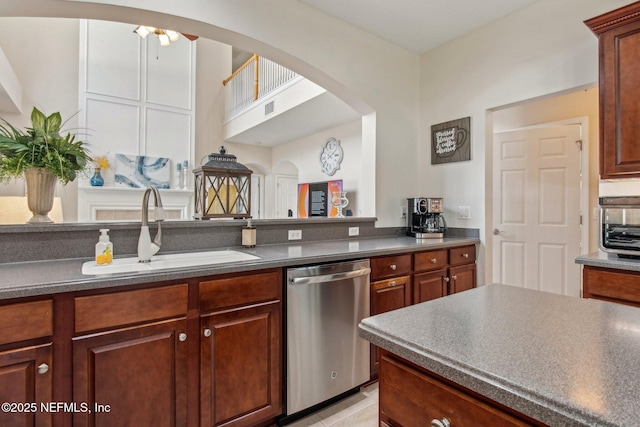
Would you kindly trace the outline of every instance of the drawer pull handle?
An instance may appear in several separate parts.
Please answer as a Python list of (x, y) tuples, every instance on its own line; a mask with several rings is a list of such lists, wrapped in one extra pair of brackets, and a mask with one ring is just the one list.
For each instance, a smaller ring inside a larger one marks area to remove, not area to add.
[(38, 366), (37, 371), (40, 374), (44, 374), (48, 372), (49, 370), (49, 366), (45, 363), (43, 363)]
[(451, 427), (451, 425), (450, 421), (446, 418), (442, 418), (441, 420), (433, 419), (431, 422), (431, 427)]
[(179, 341), (182, 342), (186, 341), (187, 337), (187, 334), (185, 333), (180, 333), (178, 336)]
[(391, 270), (395, 270), (394, 271), (398, 268), (397, 267), (395, 264), (391, 264), (390, 266)]
[(436, 262), (437, 264), (437, 259), (436, 258), (432, 258), (431, 261), (431, 262), (435, 264)]
[(468, 253), (464, 253), (463, 252), (462, 257), (467, 258), (469, 258), (469, 254)]
[(396, 281), (392, 281), (388, 284), (392, 287), (396, 286)]
[(212, 333), (211, 329), (207, 328), (205, 329), (204, 329), (203, 333), (205, 337), (209, 337), (213, 334)]

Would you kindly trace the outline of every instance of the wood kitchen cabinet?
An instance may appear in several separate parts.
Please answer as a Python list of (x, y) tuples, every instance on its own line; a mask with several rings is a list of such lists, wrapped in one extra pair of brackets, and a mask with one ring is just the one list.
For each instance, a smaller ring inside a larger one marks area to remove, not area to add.
[(187, 425), (187, 320), (188, 284), (180, 284), (155, 288), (111, 293), (75, 298), (75, 336), (72, 344), (73, 366), (73, 402), (87, 402), (90, 411), (73, 412), (73, 427), (92, 426), (120, 426), (147, 425), (173, 427)]
[(267, 272), (199, 282), (201, 325), (201, 361), (200, 378), (201, 426), (228, 426), (241, 427), (259, 425), (273, 419), (283, 412), (282, 385), (282, 270), (272, 270)]
[[(476, 284), (476, 254), (475, 245), (468, 245), (463, 247), (446, 248), (408, 254), (378, 257), (371, 259), (370, 314), (375, 315), (473, 288)], [(370, 366), (372, 379), (377, 376), (379, 367), (379, 352), (377, 346), (371, 345), (371, 359)]]
[(381, 426), (408, 427), (421, 427), (431, 425), (446, 425), (444, 418), (453, 426), (524, 426), (541, 425), (520, 414), (499, 406), (498, 404), (440, 378), (421, 368), (385, 351), (381, 351), (379, 382), (379, 418)]
[(588, 266), (583, 266), (583, 298), (591, 298), (620, 303), (640, 307), (640, 272), (628, 271)]
[[(51, 300), (4, 305), (0, 307), (0, 402), (14, 404), (9, 411), (0, 411), (0, 425), (16, 427), (52, 426), (52, 414), (40, 410), (39, 402), (49, 402), (53, 401), (52, 359), (52, 342), (39, 343), (44, 340), (49, 341), (53, 331), (52, 319), (53, 307)], [(24, 404), (37, 404), (26, 408)]]
[(414, 287), (413, 304), (418, 303), (470, 289), (476, 286), (476, 255), (475, 244), (461, 247), (414, 253), (414, 269), (416, 273), (414, 277)]
[[(411, 273), (412, 269), (412, 254), (405, 254), (403, 255), (379, 257), (371, 259), (370, 307), (370, 314), (375, 315), (411, 305), (412, 299)], [(372, 378), (376, 376), (378, 371), (378, 347), (371, 344), (370, 351), (370, 366)]]
[(640, 102), (640, 78), (637, 71), (640, 67), (640, 1), (586, 21), (585, 24), (598, 36), (599, 44), (600, 136), (600, 179), (640, 177), (640, 146), (637, 142), (640, 138)]
[(39, 405), (35, 412), (0, 413), (0, 425), (57, 427), (110, 426), (236, 426), (248, 427), (268, 425), (283, 413), (282, 269), (278, 268), (244, 274), (232, 274), (188, 279), (185, 283), (166, 282), (142, 284), (126, 289), (63, 293), (45, 301), (32, 301), (0, 305), (0, 384), (11, 384), (11, 387), (0, 387), (0, 401), (44, 404), (58, 402), (66, 407), (54, 407), (51, 412), (42, 411)]

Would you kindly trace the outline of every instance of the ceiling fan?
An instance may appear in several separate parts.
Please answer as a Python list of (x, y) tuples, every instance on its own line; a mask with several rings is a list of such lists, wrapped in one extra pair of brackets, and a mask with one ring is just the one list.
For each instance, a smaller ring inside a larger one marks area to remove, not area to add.
[(176, 42), (181, 34), (186, 38), (191, 41), (197, 40), (198, 36), (185, 33), (181, 33), (172, 30), (164, 29), (148, 26), (140, 25), (133, 31), (145, 39), (148, 34), (154, 34), (158, 37), (161, 46), (168, 46), (172, 41)]

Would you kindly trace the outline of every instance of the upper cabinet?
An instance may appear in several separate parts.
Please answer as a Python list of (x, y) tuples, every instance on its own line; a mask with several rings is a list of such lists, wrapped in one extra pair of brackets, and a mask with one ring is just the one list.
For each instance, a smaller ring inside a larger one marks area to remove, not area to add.
[(640, 42), (640, 1), (586, 21), (585, 24), (598, 36), (599, 44), (600, 133), (600, 179), (640, 177), (640, 114)]

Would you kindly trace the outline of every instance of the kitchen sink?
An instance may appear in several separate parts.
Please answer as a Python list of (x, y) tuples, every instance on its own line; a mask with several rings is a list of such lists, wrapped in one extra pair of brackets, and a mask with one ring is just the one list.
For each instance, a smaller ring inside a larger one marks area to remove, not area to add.
[(97, 265), (95, 261), (85, 262), (82, 267), (82, 273), (86, 275), (94, 275), (139, 272), (151, 272), (160, 270), (201, 266), (253, 260), (260, 258), (257, 256), (242, 252), (233, 250), (218, 250), (214, 251), (210, 251), (156, 255), (151, 257), (150, 261), (145, 263), (139, 263), (137, 257), (123, 258), (114, 258), (112, 263), (107, 265)]

